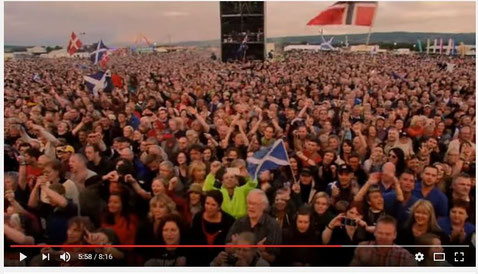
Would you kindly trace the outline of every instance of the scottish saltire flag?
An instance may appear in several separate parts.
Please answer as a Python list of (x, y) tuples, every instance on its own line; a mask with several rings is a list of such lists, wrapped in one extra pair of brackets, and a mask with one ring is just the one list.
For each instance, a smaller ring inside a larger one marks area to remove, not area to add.
[(84, 82), (87, 88), (96, 96), (97, 96), (99, 91), (107, 92), (111, 92), (113, 88), (113, 84), (111, 78), (111, 74), (109, 70), (105, 72), (101, 71), (100, 71), (94, 74), (86, 76), (84, 76)]
[(273, 145), (265, 149), (258, 151), (251, 157), (247, 158), (248, 168), (248, 173), (252, 176), (253, 180), (257, 179), (260, 173), (267, 170), (272, 170), (282, 166), (290, 165), (288, 156), (283, 139), (278, 139), (280, 140), (275, 141)]
[(101, 40), (96, 44), (95, 49), (95, 51), (91, 52), (90, 55), (90, 60), (95, 64), (96, 64), (102, 60), (104, 53), (105, 55), (108, 49)]
[(393, 72), (392, 71), (392, 76), (395, 80), (399, 79), (403, 81), (406, 81), (406, 79), (402, 76), (400, 74)]
[(38, 82), (42, 79), (41, 78), (39, 74), (37, 73), (35, 73), (33, 77), (33, 81)]
[(87, 65), (81, 64), (75, 64), (74, 67), (78, 69), (85, 70), (87, 70), (89, 67)]

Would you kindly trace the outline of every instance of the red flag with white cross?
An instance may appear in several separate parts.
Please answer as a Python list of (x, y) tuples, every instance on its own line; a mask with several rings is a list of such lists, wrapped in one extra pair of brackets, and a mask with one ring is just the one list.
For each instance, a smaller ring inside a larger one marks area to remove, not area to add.
[(72, 32), (70, 40), (68, 45), (67, 50), (70, 55), (70, 56), (74, 54), (82, 45), (82, 43), (79, 39), (77, 35), (73, 32)]

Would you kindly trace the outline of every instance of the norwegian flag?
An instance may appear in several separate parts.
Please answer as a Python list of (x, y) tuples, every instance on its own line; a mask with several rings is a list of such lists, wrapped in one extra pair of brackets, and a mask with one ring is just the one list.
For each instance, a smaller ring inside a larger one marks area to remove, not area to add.
[(72, 32), (70, 40), (68, 45), (67, 50), (70, 55), (70, 56), (74, 54), (82, 45), (82, 42), (79, 40), (77, 35), (73, 32)]
[(334, 4), (309, 21), (306, 25), (347, 25), (368, 26), (372, 26), (376, 11), (377, 7), (377, 2), (359, 2), (353, 1), (349, 2), (341, 1)]

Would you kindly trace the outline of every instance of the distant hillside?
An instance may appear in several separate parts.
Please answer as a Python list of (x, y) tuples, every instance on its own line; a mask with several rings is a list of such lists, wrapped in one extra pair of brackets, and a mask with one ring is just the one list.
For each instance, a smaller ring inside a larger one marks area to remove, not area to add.
[[(445, 44), (448, 44), (448, 39), (450, 38), (454, 39), (456, 43), (464, 42), (466, 44), (475, 44), (475, 33), (420, 33), (398, 32), (388, 32), (386, 33), (372, 33), (370, 39), (370, 43), (395, 43), (399, 44), (410, 43), (412, 44), (417, 42), (417, 39), (420, 39), (423, 46), (425, 46), (427, 38), (431, 40), (431, 45), (433, 45), (433, 39), (437, 38), (438, 39), (443, 38)], [(270, 42), (290, 44), (297, 43), (322, 43), (322, 38), (318, 35), (316, 36), (296, 36), (290, 37), (268, 38), (267, 41)], [(352, 34), (350, 35), (333, 35), (334, 39), (332, 44), (337, 45), (341, 42), (345, 42), (345, 36), (347, 36), (349, 44), (362, 44), (366, 42), (367, 34)], [(330, 39), (331, 35), (324, 35), (324, 38)]]
[[(382, 33), (372, 33), (370, 39), (371, 44), (377, 43), (382, 44), (391, 44), (396, 43), (400, 45), (407, 44), (415, 44), (419, 38), (422, 43), (423, 47), (426, 47), (426, 39), (431, 39), (431, 45), (433, 45), (433, 39), (438, 38), (436, 39), (444, 38), (444, 44), (447, 45), (449, 38), (453, 38), (458, 45), (461, 41), (467, 44), (476, 44), (475, 33), (423, 33), (401, 32), (384, 32)], [(267, 38), (267, 42), (273, 42), (277, 44), (302, 44), (306, 43), (313, 44), (320, 44), (322, 40), (319, 34), (312, 36), (294, 36)], [(347, 36), (349, 44), (362, 44), (366, 42), (367, 33), (363, 34), (333, 35), (334, 39), (332, 44), (336, 46), (341, 44), (341, 42), (345, 42), (345, 36)], [(220, 42), (219, 38), (214, 40), (198, 41), (189, 41), (173, 43), (176, 45), (183, 46), (212, 47), (220, 47)], [(27, 46), (4, 45), (5, 52), (22, 51), (26, 51)], [(120, 44), (111, 43), (110, 46), (126, 46), (126, 44)], [(323, 35), (327, 40), (330, 39), (331, 35)]]
[(8, 53), (9, 52), (19, 52), (26, 51), (26, 49), (31, 47), (33, 46), (23, 46), (9, 45), (5, 45), (4, 48), (4, 52)]
[[(400, 32), (385, 32), (383, 33), (372, 33), (370, 39), (371, 44), (376, 43), (389, 44), (387, 43), (408, 44), (413, 44), (417, 42), (417, 38), (421, 40), (423, 47), (426, 47), (426, 39), (431, 39), (431, 45), (433, 45), (433, 39), (438, 38), (436, 39), (444, 38), (444, 44), (447, 45), (449, 38), (453, 38), (456, 43), (464, 42), (466, 44), (476, 44), (475, 33), (422, 33)], [(303, 43), (316, 44), (320, 44), (322, 41), (321, 36), (318, 35), (314, 36), (292, 36), (268, 38), (266, 42), (271, 42), (285, 44), (299, 44)], [(366, 42), (367, 33), (363, 34), (334, 35), (333, 45), (338, 45), (342, 42), (345, 42), (345, 36), (347, 36), (349, 44), (362, 44)], [(190, 41), (177, 43), (178, 45), (185, 46), (190, 46), (207, 47), (211, 46), (218, 47), (220, 46), (220, 40), (209, 40), (207, 41)], [(328, 40), (333, 36), (327, 35), (323, 36)]]

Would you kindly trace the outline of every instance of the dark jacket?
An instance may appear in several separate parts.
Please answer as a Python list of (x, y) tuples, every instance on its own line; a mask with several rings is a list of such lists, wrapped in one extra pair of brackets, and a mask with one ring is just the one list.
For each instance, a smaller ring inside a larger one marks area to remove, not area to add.
[[(212, 238), (214, 238), (213, 244), (218, 245), (226, 244), (226, 237), (229, 230), (235, 221), (235, 218), (227, 213), (222, 211), (222, 217), (220, 223), (210, 223), (204, 220), (203, 215), (204, 211), (201, 211), (194, 216), (192, 223), (191, 234), (191, 244), (204, 245), (208, 245), (207, 234)], [(196, 248), (192, 251), (195, 255), (191, 257), (190, 265), (199, 266), (209, 266), (212, 260), (224, 249), (222, 248)]]

